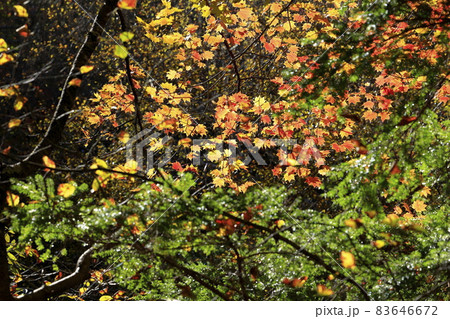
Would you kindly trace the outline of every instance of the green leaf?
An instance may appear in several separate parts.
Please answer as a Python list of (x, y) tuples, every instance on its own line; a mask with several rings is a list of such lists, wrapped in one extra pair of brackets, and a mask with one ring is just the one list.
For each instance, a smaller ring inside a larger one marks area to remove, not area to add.
[(134, 36), (135, 35), (131, 32), (125, 31), (127, 32), (122, 32), (120, 35), (120, 40), (124, 42), (130, 41)]
[(127, 57), (128, 56), (128, 52), (126, 48), (120, 45), (115, 45), (114, 54), (116, 56), (123, 59)]

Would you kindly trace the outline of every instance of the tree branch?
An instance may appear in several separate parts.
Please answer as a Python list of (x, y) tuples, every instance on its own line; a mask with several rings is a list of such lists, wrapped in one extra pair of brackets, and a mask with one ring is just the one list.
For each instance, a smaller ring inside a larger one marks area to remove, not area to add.
[[(277, 234), (273, 237), (286, 243), (315, 263), (321, 266), (325, 269), (332, 274), (337, 272), (321, 258), (317, 255), (310, 252), (296, 243), (285, 237), (279, 234)], [(267, 227), (256, 224), (237, 217), (225, 212), (221, 214), (239, 222), (263, 231), (270, 233), (274, 232), (273, 230)], [(344, 275), (339, 272), (338, 278), (345, 280), (351, 283), (360, 290), (366, 300), (371, 300), (371, 299), (367, 292), (353, 279)]]
[(82, 254), (79, 258), (74, 272), (68, 276), (61, 279), (49, 285), (44, 285), (30, 293), (31, 294), (22, 295), (16, 298), (16, 300), (23, 301), (43, 301), (49, 298), (57, 296), (69, 289), (77, 286), (81, 284), (90, 277), (90, 273), (91, 255), (93, 251), (93, 247), (91, 247)]

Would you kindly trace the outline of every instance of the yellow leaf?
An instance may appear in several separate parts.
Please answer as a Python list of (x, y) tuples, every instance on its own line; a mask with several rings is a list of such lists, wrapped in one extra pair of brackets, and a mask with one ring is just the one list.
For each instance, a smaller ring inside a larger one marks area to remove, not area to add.
[(219, 177), (215, 177), (213, 180), (213, 184), (217, 187), (221, 187), (225, 186), (225, 180), (223, 178)]
[(349, 252), (343, 251), (341, 251), (340, 256), (341, 262), (343, 267), (346, 268), (352, 268), (356, 267), (355, 263), (355, 259), (353, 254)]
[(373, 244), (376, 248), (380, 249), (385, 246), (385, 241), (381, 240), (377, 240), (373, 242)]
[(270, 109), (270, 103), (267, 102), (264, 97), (259, 96), (255, 98), (254, 101), (255, 106), (259, 107), (263, 110), (266, 111)]
[(152, 87), (148, 86), (150, 87), (146, 87), (145, 89), (146, 93), (150, 95), (151, 97), (155, 97), (157, 92), (156, 88)]
[(42, 160), (43, 160), (44, 165), (48, 168), (54, 168), (56, 167), (55, 162), (48, 157), (49, 156), (43, 156)]
[(388, 214), (386, 218), (383, 219), (383, 223), (391, 226), (395, 226), (398, 222), (399, 218), (399, 216), (395, 214)]
[(119, 134), (119, 140), (123, 143), (127, 143), (129, 141), (130, 137), (129, 133), (128, 133), (125, 131), (121, 131)]
[(25, 97), (18, 96), (15, 101), (14, 104), (14, 108), (17, 112), (18, 111), (22, 109), (24, 104), (27, 100), (27, 98)]
[(87, 73), (93, 70), (94, 68), (94, 66), (83, 66), (80, 68), (80, 72), (83, 74)]
[(207, 154), (207, 158), (212, 161), (215, 162), (213, 161), (218, 161), (222, 156), (220, 151), (218, 150), (213, 150), (215, 151), (211, 151)]
[(421, 200), (416, 200), (412, 205), (412, 207), (416, 212), (420, 213), (426, 210), (427, 205), (423, 203), (425, 202)]
[(26, 9), (26, 8), (22, 7), (24, 6), (18, 5), (14, 5), (15, 10), (16, 8), (17, 16), (21, 17), (26, 18), (28, 17), (28, 13)]
[(109, 301), (113, 299), (111, 296), (107, 295), (102, 295), (104, 296), (100, 297), (99, 301)]
[(431, 195), (431, 191), (429, 187), (425, 186), (420, 192), (420, 196), (421, 195), (425, 197), (427, 197), (430, 193)]
[(178, 73), (178, 72), (174, 70), (169, 70), (171, 71), (168, 71), (166, 75), (169, 80), (177, 79), (180, 78), (180, 73)]
[(3, 38), (0, 38), (0, 52), (2, 52), (8, 50), (8, 46), (6, 42)]
[(120, 0), (117, 5), (119, 8), (129, 10), (136, 8), (137, 2), (137, 0)]
[(319, 296), (329, 296), (333, 294), (333, 291), (325, 286), (326, 285), (319, 284), (317, 287), (317, 292)]
[(0, 57), (0, 65), (2, 65), (12, 61), (14, 61), (13, 55), (12, 57), (11, 55), (4, 53), (2, 53)]
[(7, 191), (6, 194), (6, 199), (8, 206), (15, 207), (13, 206), (18, 206), (20, 201), (20, 197), (18, 195), (14, 194), (9, 191)]
[(315, 31), (310, 31), (306, 34), (305, 38), (309, 40), (316, 40), (318, 37), (318, 33)]
[(173, 85), (173, 84), (165, 82), (160, 85), (162, 88), (166, 90), (170, 93), (171, 93), (175, 92), (176, 88), (177, 87)]
[(8, 124), (8, 128), (13, 128), (19, 126), (21, 124), (21, 120), (19, 119), (13, 119), (11, 120), (10, 120)]
[(75, 191), (76, 187), (68, 183), (64, 183), (59, 185), (57, 190), (57, 194), (66, 198), (72, 196)]

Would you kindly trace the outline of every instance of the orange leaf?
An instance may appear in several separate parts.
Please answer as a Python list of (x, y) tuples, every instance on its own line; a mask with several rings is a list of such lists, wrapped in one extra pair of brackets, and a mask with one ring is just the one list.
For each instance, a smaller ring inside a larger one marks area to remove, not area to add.
[(247, 20), (251, 18), (252, 14), (252, 9), (248, 8), (241, 8), (237, 14), (237, 16), (242, 20)]
[(364, 111), (363, 118), (365, 118), (367, 120), (371, 121), (377, 118), (378, 114), (375, 112), (369, 110), (365, 112)]
[(50, 168), (54, 168), (56, 167), (55, 162), (51, 160), (48, 156), (43, 156), (43, 162), (46, 167)]
[(333, 294), (333, 291), (325, 286), (326, 285), (319, 284), (317, 287), (317, 292), (319, 296), (329, 296)]
[(306, 179), (306, 183), (311, 186), (318, 188), (319, 188), (321, 184), (321, 180), (317, 177), (309, 177), (307, 178)]
[(177, 171), (180, 172), (184, 171), (183, 170), (182, 166), (179, 162), (175, 162), (173, 163), (172, 164), (172, 168)]
[(72, 185), (67, 183), (64, 183), (59, 185), (57, 190), (57, 194), (66, 198), (72, 196), (75, 191), (76, 187)]
[(69, 81), (68, 85), (71, 86), (75, 86), (79, 87), (81, 84), (82, 80), (78, 78), (76, 78), (72, 79), (71, 81)]
[(272, 44), (267, 42), (263, 44), (265, 45), (264, 46), (266, 50), (270, 53), (273, 53), (275, 48), (276, 47)]
[(119, 8), (129, 10), (136, 8), (137, 2), (137, 0), (120, 0), (117, 5)]

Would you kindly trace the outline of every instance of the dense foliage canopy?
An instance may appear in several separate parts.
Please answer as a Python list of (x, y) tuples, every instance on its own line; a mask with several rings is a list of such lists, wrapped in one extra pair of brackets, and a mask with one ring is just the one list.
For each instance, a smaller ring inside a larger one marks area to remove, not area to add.
[(450, 4), (443, 0), (325, 0), (321, 1), (113, 0), (52, 0), (32, 1), (8, 0), (0, 2), (0, 300), (358, 300), (448, 300), (449, 278), (449, 123), (450, 76), (449, 72)]

